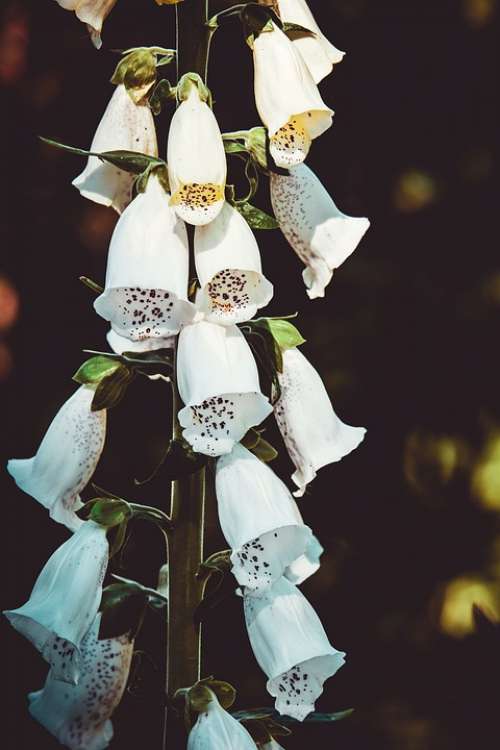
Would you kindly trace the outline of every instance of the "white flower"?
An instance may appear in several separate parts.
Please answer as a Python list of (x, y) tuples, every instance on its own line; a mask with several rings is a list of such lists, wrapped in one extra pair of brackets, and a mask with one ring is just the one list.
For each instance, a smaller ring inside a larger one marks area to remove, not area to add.
[(273, 285), (263, 276), (259, 249), (253, 233), (248, 224), (238, 211), (226, 202), (217, 218), (207, 225), (196, 228), (194, 245), (196, 269), (201, 288), (196, 299), (198, 309), (204, 313), (207, 320), (223, 324), (235, 324), (251, 319), (258, 309), (268, 304), (273, 294)]
[(273, 738), (272, 737), (269, 741), (261, 746), (261, 750), (284, 750), (284, 748)]
[(62, 406), (51, 423), (34, 457), (27, 459), (11, 459), (7, 465), (7, 469), (20, 488), (48, 509), (51, 517), (74, 531), (83, 523), (74, 512), (83, 506), (79, 494), (84, 488), (93, 474), (103, 449), (106, 431), (107, 410), (91, 411), (91, 405), (94, 395), (94, 389), (82, 385)]
[(215, 695), (213, 695), (213, 699), (208, 705), (205, 711), (199, 714), (196, 722), (189, 734), (187, 750), (256, 750), (256, 745), (244, 726), (221, 707)]
[(337, 651), (329, 642), (323, 627), (315, 611), (300, 591), (283, 577), (270, 589), (260, 597), (244, 596), (244, 610), (249, 638), (255, 656), (260, 666), (268, 677), (267, 690), (276, 699), (275, 706), (278, 712), (301, 721), (313, 710), (315, 702), (322, 692), (325, 680), (332, 676), (344, 663), (345, 653)]
[(332, 199), (318, 178), (306, 165), (302, 164), (290, 170), (289, 176), (270, 173), (271, 202), (282, 232), (296, 253), (307, 267), (303, 272), (303, 276), (308, 296), (312, 299), (324, 296), (326, 287), (332, 278), (333, 270), (339, 267), (354, 251), (370, 225), (369, 219), (362, 217), (350, 217), (339, 211)]
[(275, 406), (275, 417), (290, 457), (296, 468), (292, 478), (299, 489), (294, 494), (299, 497), (303, 495), (307, 484), (315, 478), (317, 470), (330, 463), (339, 461), (357, 447), (363, 439), (366, 432), (364, 428), (350, 426), (342, 422), (335, 413), (324, 385), (318, 373), (301, 352), (296, 348), (283, 351), (283, 373), (278, 373), (281, 395)]
[(164, 338), (156, 338), (152, 337), (144, 339), (140, 341), (133, 341), (118, 334), (111, 328), (106, 335), (107, 342), (114, 353), (121, 355), (125, 352), (143, 352), (166, 348), (172, 348), (175, 344), (175, 336)]
[(116, 3), (117, 0), (57, 0), (58, 4), (65, 9), (74, 11), (78, 19), (87, 25), (94, 46), (99, 50), (102, 45), (101, 34), (103, 22), (109, 14)]
[(105, 528), (89, 520), (82, 525), (48, 560), (37, 579), (28, 602), (17, 609), (4, 612), (13, 627), (30, 640), (46, 661), (51, 665), (53, 678), (77, 685), (80, 673), (80, 644), (92, 623), (99, 607), (102, 593), (102, 583), (108, 563), (108, 545)]
[(121, 699), (128, 679), (134, 644), (126, 634), (112, 638), (98, 639), (101, 616), (99, 613), (81, 643), (81, 673), (78, 685), (74, 686), (56, 679), (50, 670), (43, 689), (29, 695), (29, 710), (32, 716), (52, 734), (63, 745), (73, 750), (105, 750), (113, 736), (113, 727), (110, 719)]
[(324, 78), (331, 73), (334, 64), (341, 62), (345, 54), (332, 45), (322, 33), (308, 5), (306, 0), (278, 0), (278, 6), (281, 20), (285, 23), (294, 23), (314, 32), (315, 36), (305, 36), (294, 39), (293, 43), (299, 51), (307, 66), (315, 82), (318, 83)]
[(167, 156), (170, 185), (172, 194), (171, 203), (180, 217), (189, 223), (196, 225), (207, 224), (216, 217), (224, 205), (226, 174), (227, 169), (225, 152), (221, 134), (217, 121), (211, 109), (200, 97), (197, 87), (193, 84), (186, 99), (180, 103), (172, 118), (168, 138)]
[(217, 456), (231, 451), (235, 442), (239, 441), (251, 427), (259, 424), (271, 413), (272, 408), (267, 398), (261, 393), (257, 368), (251, 351), (243, 335), (236, 326), (221, 326), (204, 321), (184, 327), (179, 335), (177, 357), (177, 382), (180, 395), (185, 406), (178, 414), (184, 437), (197, 452), (212, 456)]
[(271, 154), (277, 166), (286, 167), (301, 163), (306, 158), (313, 140), (319, 136), (331, 126), (333, 111), (325, 105), (306, 65), (295, 46), (280, 29), (273, 25), (273, 30), (260, 33), (253, 43), (255, 100), (258, 113), (269, 132)]
[[(151, 110), (147, 104), (134, 104), (124, 85), (120, 84), (116, 88), (100, 122), (89, 150), (97, 153), (114, 150), (125, 150), (145, 153), (151, 156), (157, 156), (158, 152), (155, 127)], [(83, 196), (97, 203), (107, 206), (111, 206), (120, 214), (132, 199), (132, 187), (135, 176), (113, 165), (104, 162), (91, 155), (83, 172), (73, 180), (73, 184)]]
[(189, 262), (188, 238), (185, 224), (179, 220), (168, 204), (168, 198), (157, 177), (153, 175), (149, 179), (145, 192), (138, 195), (127, 208), (117, 223), (110, 244), (104, 292), (95, 300), (94, 306), (99, 315), (110, 322), (116, 333), (133, 341), (155, 338), (163, 339), (177, 333), (182, 323), (191, 320), (196, 311), (193, 305), (187, 301)]
[[(282, 576), (288, 574), (288, 568), (295, 562), (299, 565), (303, 581), (319, 567), (319, 557), (307, 565), (307, 554), (313, 550), (313, 538), (310, 528), (305, 526), (294, 499), (282, 481), (269, 467), (241, 445), (237, 443), (231, 453), (218, 459), (216, 467), (216, 491), (220, 524), (225, 538), (232, 549), (231, 561), (233, 565), (233, 572), (239, 584), (245, 587), (245, 593), (260, 594)], [(298, 572), (292, 570), (293, 581), (297, 582)]]

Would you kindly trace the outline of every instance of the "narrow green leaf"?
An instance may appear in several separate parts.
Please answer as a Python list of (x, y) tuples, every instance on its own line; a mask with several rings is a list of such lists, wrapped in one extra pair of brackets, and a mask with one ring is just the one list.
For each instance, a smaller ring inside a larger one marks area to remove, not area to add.
[(95, 356), (83, 363), (73, 376), (73, 380), (81, 384), (94, 384), (98, 383), (104, 378), (108, 377), (122, 366), (120, 361), (103, 356)]
[(247, 202), (242, 204), (236, 204), (236, 207), (246, 220), (250, 227), (254, 229), (274, 229), (279, 228), (279, 224), (276, 219), (276, 218)]
[(237, 141), (224, 140), (224, 146), (225, 152), (230, 154), (233, 153), (246, 153), (249, 151), (244, 144)]
[(96, 294), (101, 294), (104, 290), (102, 286), (98, 284), (90, 278), (85, 276), (80, 276), (79, 281), (81, 282)]
[(161, 166), (166, 166), (165, 162), (159, 158), (138, 152), (123, 150), (115, 150), (92, 154), (102, 160), (112, 164), (121, 169), (136, 174), (142, 174), (150, 165)]
[(240, 441), (243, 446), (249, 450), (252, 450), (258, 443), (261, 438), (260, 433), (254, 428), (250, 428), (248, 431)]
[(68, 152), (77, 155), (89, 156), (90, 152), (86, 150), (69, 146), (65, 144), (59, 142), (45, 137), (39, 136), (39, 138), (42, 142), (46, 144)]

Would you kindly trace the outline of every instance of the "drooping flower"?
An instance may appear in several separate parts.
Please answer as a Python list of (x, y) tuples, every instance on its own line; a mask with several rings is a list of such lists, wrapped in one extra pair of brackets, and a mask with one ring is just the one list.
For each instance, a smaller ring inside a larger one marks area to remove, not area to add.
[[(259, 595), (283, 575), (288, 575), (289, 568), (294, 562), (299, 565), (303, 581), (319, 567), (319, 556), (314, 560), (308, 560), (307, 554), (313, 550), (314, 544), (311, 529), (304, 524), (296, 503), (285, 485), (269, 467), (240, 444), (236, 444), (231, 453), (218, 458), (216, 469), (216, 490), (220, 525), (226, 540), (231, 547), (232, 572), (247, 594)], [(292, 568), (291, 575), (296, 583), (299, 571)]]
[(164, 338), (158, 338), (152, 337), (138, 341), (133, 341), (118, 334), (111, 328), (106, 335), (107, 342), (114, 353), (121, 355), (125, 352), (143, 352), (166, 348), (172, 348), (175, 343), (175, 336)]
[(251, 319), (259, 308), (265, 306), (271, 300), (273, 293), (273, 285), (263, 276), (259, 249), (253, 233), (248, 224), (240, 213), (227, 202), (215, 220), (207, 225), (196, 228), (194, 245), (196, 269), (201, 288), (197, 297), (197, 307), (209, 321), (224, 324), (235, 324)]
[(164, 339), (179, 332), (181, 324), (190, 320), (196, 313), (194, 306), (187, 301), (189, 264), (189, 249), (186, 227), (168, 204), (168, 196), (156, 176), (152, 175), (149, 179), (145, 192), (138, 195), (127, 208), (117, 223), (110, 244), (104, 292), (95, 300), (94, 306), (99, 315), (110, 322), (116, 333), (134, 342), (153, 338)]
[(275, 706), (277, 711), (301, 721), (313, 710), (315, 702), (322, 692), (324, 682), (336, 673), (345, 661), (345, 653), (337, 651), (329, 642), (321, 622), (313, 608), (300, 591), (285, 578), (282, 578), (260, 597), (244, 596), (244, 610), (249, 638), (256, 660), (268, 677), (267, 690), (276, 699)]
[(11, 459), (6, 466), (19, 487), (49, 510), (51, 518), (66, 525), (70, 530), (76, 530), (83, 522), (74, 514), (82, 505), (79, 494), (87, 484), (94, 472), (104, 446), (107, 414), (106, 410), (91, 411), (91, 405), (94, 395), (94, 389), (82, 385), (62, 406), (51, 423), (34, 457), (27, 459)]
[(101, 35), (103, 22), (116, 4), (117, 0), (57, 0), (58, 4), (63, 8), (69, 10), (74, 11), (78, 19), (86, 24), (92, 41), (96, 48), (100, 49), (102, 45)]
[(332, 45), (321, 31), (310, 9), (306, 0), (278, 0), (278, 7), (281, 20), (285, 23), (297, 24), (313, 32), (315, 36), (298, 36), (293, 42), (304, 60), (315, 82), (318, 83), (324, 78), (331, 73), (334, 64), (341, 62), (345, 54)]
[(53, 735), (63, 745), (73, 750), (105, 750), (113, 736), (112, 714), (120, 702), (128, 679), (134, 644), (127, 634), (111, 638), (98, 639), (101, 616), (99, 613), (81, 643), (81, 673), (78, 685), (70, 685), (55, 678), (52, 669), (48, 674), (44, 687), (40, 690), (29, 695), (29, 710), (32, 716)]
[(275, 214), (284, 235), (296, 253), (306, 266), (303, 276), (308, 296), (312, 299), (324, 296), (326, 287), (332, 278), (334, 269), (338, 268), (354, 251), (370, 225), (368, 218), (348, 216), (339, 211), (332, 199), (318, 178), (306, 165), (302, 164), (291, 169), (289, 176), (271, 173), (270, 178), (271, 200)]
[[(159, 155), (153, 116), (147, 103), (134, 104), (124, 85), (120, 84), (116, 88), (96, 131), (90, 150), (98, 153), (114, 150), (124, 150), (141, 152), (153, 156)], [(132, 190), (134, 175), (113, 165), (103, 162), (95, 156), (90, 156), (83, 172), (74, 179), (72, 183), (85, 198), (106, 206), (112, 206), (119, 214), (132, 201)]]
[(268, 130), (270, 139), (270, 152), (276, 164), (281, 167), (288, 167), (301, 163), (306, 158), (313, 140), (318, 137), (331, 126), (333, 112), (323, 101), (312, 77), (298, 50), (283, 32), (273, 24), (273, 30), (261, 32), (253, 42), (255, 102), (260, 118)]
[(296, 468), (292, 478), (299, 489), (294, 494), (299, 497), (304, 494), (307, 484), (314, 479), (318, 470), (327, 464), (339, 461), (357, 447), (363, 439), (366, 432), (365, 428), (349, 426), (341, 421), (335, 413), (324, 385), (318, 373), (301, 352), (294, 348), (283, 352), (283, 373), (278, 373), (281, 395), (275, 406), (275, 417), (290, 457)]
[(256, 750), (256, 746), (251, 736), (242, 724), (221, 707), (215, 695), (212, 693), (213, 699), (209, 702), (205, 711), (200, 713), (195, 724), (191, 730), (188, 739), (187, 750)]
[(19, 608), (4, 612), (12, 626), (27, 638), (51, 666), (53, 678), (74, 684), (78, 683), (80, 672), (80, 645), (96, 615), (102, 595), (102, 584), (108, 561), (108, 545), (105, 528), (90, 520), (82, 524), (72, 537), (59, 547), (48, 560), (37, 579), (28, 602)]
[(170, 186), (172, 195), (171, 202), (180, 218), (191, 224), (202, 225), (213, 221), (224, 206), (227, 165), (221, 133), (216, 119), (211, 109), (201, 95), (195, 82), (184, 85), (185, 97), (178, 107), (171, 120), (168, 138), (167, 156)]
[(235, 442), (239, 441), (251, 427), (261, 423), (271, 412), (272, 408), (267, 398), (261, 393), (257, 368), (251, 351), (241, 331), (235, 326), (220, 326), (203, 320), (183, 328), (178, 338), (177, 365), (177, 382), (181, 398), (185, 406), (178, 414), (184, 437), (196, 451), (211, 456), (218, 456), (231, 451)]

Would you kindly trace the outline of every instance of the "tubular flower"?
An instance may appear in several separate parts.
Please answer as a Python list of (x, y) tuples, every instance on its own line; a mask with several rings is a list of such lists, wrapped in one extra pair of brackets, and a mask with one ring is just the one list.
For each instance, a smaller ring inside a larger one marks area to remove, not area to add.
[(113, 728), (110, 718), (121, 699), (128, 679), (134, 644), (127, 635), (123, 635), (102, 640), (98, 639), (101, 615), (99, 613), (81, 643), (81, 673), (78, 685), (73, 686), (56, 679), (51, 670), (42, 689), (29, 695), (29, 709), (32, 716), (53, 735), (63, 745), (73, 750), (105, 750), (113, 736)]
[(296, 253), (307, 267), (303, 272), (303, 277), (309, 298), (313, 299), (324, 296), (326, 286), (330, 283), (334, 269), (338, 268), (353, 252), (370, 226), (369, 219), (362, 217), (350, 217), (339, 211), (332, 199), (318, 178), (306, 165), (302, 164), (290, 170), (290, 176), (285, 176), (271, 173), (270, 178), (271, 202), (282, 232)]
[(102, 583), (108, 563), (108, 545), (105, 528), (89, 520), (81, 525), (79, 529), (50, 557), (37, 579), (28, 602), (17, 609), (4, 612), (13, 627), (27, 637), (51, 666), (53, 678), (74, 684), (78, 683), (80, 672), (80, 644), (92, 623), (99, 607), (102, 593)]
[(205, 314), (208, 321), (224, 324), (235, 324), (251, 319), (259, 308), (265, 306), (271, 300), (273, 293), (273, 286), (263, 275), (258, 245), (251, 229), (241, 214), (227, 202), (217, 218), (206, 226), (197, 227), (195, 233), (195, 257), (196, 269), (201, 288), (196, 300), (198, 309)]
[(248, 732), (240, 723), (221, 707), (215, 695), (212, 694), (213, 698), (208, 704), (204, 712), (199, 713), (197, 720), (190, 732), (187, 746), (187, 750), (256, 750), (256, 745)]
[(145, 192), (138, 195), (122, 215), (116, 226), (111, 240), (106, 275), (105, 290), (95, 301), (94, 306), (98, 314), (110, 322), (115, 333), (134, 341), (141, 341), (154, 338), (163, 339), (177, 333), (182, 323), (191, 320), (196, 312), (194, 306), (187, 301), (189, 254), (186, 228), (168, 205), (168, 198), (157, 177), (153, 175), (149, 180)]
[(283, 577), (270, 589), (260, 597), (244, 596), (244, 611), (250, 643), (258, 663), (268, 677), (267, 690), (276, 699), (275, 706), (277, 711), (301, 721), (313, 710), (315, 702), (322, 692), (325, 680), (334, 675), (344, 663), (345, 653), (337, 651), (329, 642), (320, 620), (312, 607), (300, 591)]
[(267, 398), (261, 393), (257, 368), (251, 351), (243, 335), (236, 326), (220, 326), (204, 321), (185, 326), (179, 335), (177, 357), (177, 381), (180, 395), (185, 406), (178, 414), (184, 437), (196, 451), (211, 456), (218, 456), (231, 451), (235, 442), (239, 441), (251, 427), (261, 423), (271, 412), (272, 408)]
[(253, 43), (254, 67), (254, 83), (256, 107), (262, 121), (268, 129), (270, 141), (270, 152), (276, 164), (281, 167), (288, 167), (301, 163), (306, 158), (313, 140), (319, 136), (331, 126), (333, 111), (325, 105), (306, 65), (295, 46), (282, 31), (273, 24), (273, 30), (260, 33)]
[(114, 353), (121, 355), (125, 352), (143, 352), (166, 348), (172, 348), (175, 343), (175, 337), (159, 338), (149, 338), (139, 341), (133, 341), (116, 333), (113, 329), (110, 329), (106, 335), (107, 342)]
[(225, 187), (227, 166), (222, 136), (216, 119), (208, 104), (201, 99), (197, 87), (193, 84), (190, 88), (186, 99), (180, 103), (172, 118), (168, 138), (167, 156), (170, 186), (172, 194), (171, 203), (180, 217), (190, 224), (203, 225), (213, 221), (222, 209), (225, 199)]
[(27, 459), (12, 459), (8, 461), (7, 468), (19, 487), (49, 510), (51, 518), (65, 525), (73, 531), (79, 528), (82, 523), (75, 513), (82, 505), (79, 494), (87, 484), (94, 472), (105, 443), (107, 410), (91, 411), (94, 389), (82, 385), (62, 406), (51, 423), (34, 457)]
[(306, 0), (278, 0), (278, 6), (281, 19), (284, 23), (291, 23), (299, 25), (314, 32), (314, 36), (301, 36), (293, 41), (307, 66), (315, 82), (318, 83), (332, 72), (333, 65), (341, 62), (345, 54), (332, 45), (322, 33), (310, 9)]
[(100, 49), (102, 45), (101, 34), (103, 22), (112, 10), (117, 0), (57, 0), (58, 4), (65, 9), (74, 11), (78, 19), (86, 24), (89, 31), (92, 42), (97, 49)]
[(275, 417), (290, 457), (296, 468), (292, 478), (299, 489), (294, 494), (299, 497), (304, 494), (307, 484), (315, 478), (317, 470), (330, 463), (339, 461), (357, 447), (362, 441), (366, 432), (365, 428), (349, 426), (341, 421), (335, 413), (324, 385), (318, 373), (300, 351), (295, 348), (283, 351), (283, 372), (278, 375), (281, 391), (281, 395), (275, 406)]
[[(153, 156), (158, 156), (158, 151), (155, 127), (152, 112), (147, 104), (135, 104), (127, 92), (124, 84), (119, 84), (116, 89), (106, 109), (93, 139), (90, 150), (98, 153), (113, 150), (124, 150), (141, 152)], [(132, 187), (135, 176), (94, 156), (90, 156), (83, 172), (73, 180), (73, 184), (85, 198), (106, 206), (111, 206), (120, 214), (132, 199)]]
[(283, 575), (287, 575), (288, 567), (293, 563), (300, 560), (302, 581), (319, 567), (319, 557), (314, 564), (312, 560), (306, 572), (306, 555), (312, 548), (312, 533), (309, 527), (305, 526), (296, 504), (287, 488), (272, 470), (243, 446), (236, 444), (231, 453), (218, 459), (216, 469), (216, 491), (220, 524), (226, 540), (232, 549), (231, 561), (233, 565), (233, 572), (239, 584), (245, 587), (245, 593), (259, 595)]

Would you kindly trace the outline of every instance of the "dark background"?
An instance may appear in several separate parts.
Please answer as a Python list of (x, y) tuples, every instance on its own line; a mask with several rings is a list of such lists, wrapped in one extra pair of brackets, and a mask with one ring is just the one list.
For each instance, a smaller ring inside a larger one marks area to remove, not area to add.
[[(364, 444), (340, 464), (323, 469), (300, 507), (328, 550), (322, 567), (303, 589), (318, 610), (334, 645), (349, 652), (346, 666), (328, 684), (318, 706), (324, 711), (355, 707), (353, 718), (328, 727), (299, 726), (285, 748), (315, 747), (348, 750), (457, 750), (498, 745), (499, 641), (495, 622), (500, 611), (500, 426), (498, 344), (500, 281), (496, 148), (498, 139), (498, 17), (495, 0), (310, 0), (319, 22), (335, 44), (349, 53), (320, 89), (336, 111), (333, 128), (314, 144), (309, 161), (345, 213), (370, 216), (372, 226), (356, 253), (336, 272), (325, 301), (308, 301), (300, 274), (302, 266), (278, 232), (258, 234), (265, 270), (276, 286), (270, 314), (299, 312), (306, 352), (324, 378), (339, 414), (349, 423), (369, 428)], [(32, 456), (52, 416), (74, 388), (70, 377), (82, 360), (82, 348), (105, 349), (105, 323), (92, 312), (92, 293), (77, 281), (81, 274), (103, 281), (107, 248), (116, 217), (113, 211), (83, 200), (69, 183), (83, 166), (77, 158), (48, 148), (35, 140), (38, 133), (86, 148), (113, 88), (107, 83), (118, 57), (109, 50), (149, 44), (173, 45), (174, 11), (148, 0), (119, 0), (105, 26), (101, 53), (91, 47), (82, 24), (52, 0), (25, 2), (3, 0), (0, 12), (0, 247), (0, 376), (4, 391), (0, 431), (4, 458)], [(133, 386), (125, 402), (109, 415), (108, 439), (95, 481), (118, 493), (166, 507), (169, 486), (161, 477), (139, 492), (131, 481), (150, 472), (169, 437), (168, 387), (144, 381)], [(45, 510), (2, 476), (3, 607), (18, 607), (28, 596), (37, 573), (54, 548), (68, 537), (65, 529), (50, 522)], [(43, 684), (46, 665), (23, 638), (3, 623), (2, 648), (6, 749), (56, 748), (53, 739), (28, 717), (25, 695)], [(161, 712), (161, 620), (151, 615), (138, 647), (152, 654), (140, 660), (130, 690), (115, 717), (115, 748), (158, 747)], [(239, 708), (267, 704), (264, 677), (255, 664), (248, 645), (239, 600), (230, 598), (206, 625), (206, 670), (237, 685)], [(218, 117), (225, 131), (258, 124), (252, 93), (251, 58), (236, 21), (227, 23), (215, 36), (210, 73)], [(142, 525), (125, 551), (123, 572), (153, 585), (163, 551), (160, 533)], [(283, 448), (274, 468), (288, 481), (291, 470)], [(165, 152), (168, 114), (158, 120), (160, 154)], [(210, 525), (208, 552), (222, 545), (216, 529)], [(486, 615), (474, 624), (470, 610), (475, 601)], [(269, 200), (264, 185), (257, 203), (265, 208)], [(281, 446), (272, 424), (268, 439)]]

